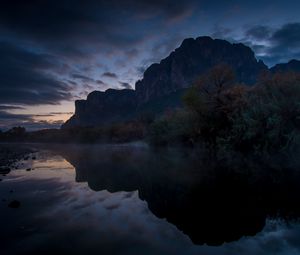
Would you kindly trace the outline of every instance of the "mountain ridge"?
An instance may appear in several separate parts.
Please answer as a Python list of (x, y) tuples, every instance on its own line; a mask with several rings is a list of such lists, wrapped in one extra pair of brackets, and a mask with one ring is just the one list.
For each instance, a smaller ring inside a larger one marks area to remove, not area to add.
[(169, 56), (161, 60), (159, 64), (152, 64), (144, 73), (143, 79), (136, 82), (136, 89), (139, 105), (148, 101), (177, 90), (189, 87), (197, 77), (216, 65), (222, 63), (230, 66), (237, 72), (237, 81), (252, 85), (256, 80), (256, 76), (260, 73), (269, 69), (263, 62), (256, 59), (254, 53), (251, 48), (240, 43), (233, 44), (225, 40), (216, 39), (206, 36), (194, 38), (189, 38), (185, 39), (178, 48), (171, 52)]
[(291, 70), (300, 71), (300, 61), (296, 60), (292, 60), (288, 63), (278, 64), (271, 68), (267, 67), (262, 60), (257, 60), (255, 54), (251, 48), (241, 43), (231, 43), (225, 40), (219, 39), (213, 39), (207, 36), (184, 39), (179, 47), (174, 50), (165, 58), (160, 61), (149, 66), (145, 71), (142, 79), (136, 82), (135, 90), (124, 89), (122, 90), (109, 89), (104, 92), (94, 91), (88, 95), (86, 100), (75, 100), (75, 114), (61, 126), (67, 128), (78, 126), (96, 126), (133, 119), (146, 108), (149, 112), (149, 107), (143, 107), (154, 102), (159, 102), (160, 107), (159, 111), (179, 105), (176, 98), (176, 102), (160, 103), (159, 100), (164, 100), (170, 95), (174, 95), (178, 91), (183, 91), (191, 86), (196, 79), (214, 66), (222, 63), (230, 66), (235, 72), (237, 77), (237, 81), (250, 86), (256, 82), (259, 75), (264, 72), (274, 72)]
[(277, 64), (269, 69), (272, 73), (280, 72), (295, 71), (300, 72), (300, 61), (295, 59), (293, 59), (286, 63), (281, 63)]

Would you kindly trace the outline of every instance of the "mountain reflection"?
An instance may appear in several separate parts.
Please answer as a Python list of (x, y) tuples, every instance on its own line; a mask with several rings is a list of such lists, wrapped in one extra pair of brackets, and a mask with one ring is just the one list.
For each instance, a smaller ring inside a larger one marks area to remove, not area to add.
[(229, 160), (217, 161), (210, 159), (199, 158), (199, 154), (186, 151), (154, 151), (141, 147), (104, 147), (74, 146), (66, 149), (60, 148), (57, 152), (73, 165), (76, 170), (76, 182), (87, 182), (90, 188), (96, 191), (107, 190), (111, 192), (138, 190), (140, 199), (145, 200), (153, 214), (160, 218), (164, 218), (190, 237), (195, 244), (219, 245), (225, 242), (235, 241), (244, 236), (253, 236), (263, 229), (267, 218), (282, 218), (286, 220), (296, 220), (300, 214), (299, 200), (300, 188), (300, 174), (292, 167), (284, 167), (274, 164), (270, 165), (256, 159), (249, 159), (237, 158)]

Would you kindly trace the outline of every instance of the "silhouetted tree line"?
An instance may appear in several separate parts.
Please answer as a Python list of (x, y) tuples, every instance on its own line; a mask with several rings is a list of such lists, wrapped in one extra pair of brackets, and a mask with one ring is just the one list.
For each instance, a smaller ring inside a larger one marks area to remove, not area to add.
[(145, 136), (146, 129), (144, 123), (140, 121), (130, 121), (132, 122), (121, 123), (117, 123), (99, 127), (77, 127), (66, 129), (48, 129), (40, 130), (36, 131), (26, 132), (25, 128), (21, 127), (15, 127), (5, 132), (0, 133), (0, 141), (5, 142), (28, 142), (51, 143), (124, 143), (133, 141), (138, 140), (142, 140)]
[(154, 145), (161, 146), (176, 144), (193, 146), (201, 144), (208, 148), (215, 150), (237, 150), (242, 152), (257, 151), (274, 152), (292, 150), (300, 146), (300, 74), (291, 72), (274, 74), (268, 73), (262, 74), (257, 83), (252, 88), (236, 82), (234, 73), (231, 68), (225, 65), (218, 65), (199, 78), (183, 97), (184, 108), (165, 113), (151, 125), (148, 136), (149, 142)]

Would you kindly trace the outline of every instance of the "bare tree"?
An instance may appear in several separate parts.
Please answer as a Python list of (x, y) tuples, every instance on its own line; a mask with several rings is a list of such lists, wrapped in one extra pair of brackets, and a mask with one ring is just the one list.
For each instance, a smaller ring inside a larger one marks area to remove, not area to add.
[(214, 95), (218, 95), (222, 93), (224, 91), (231, 87), (235, 84), (235, 76), (234, 72), (231, 67), (225, 64), (219, 64), (214, 67), (207, 72), (207, 73), (203, 75), (196, 81), (195, 86), (200, 89), (201, 92), (211, 96)]

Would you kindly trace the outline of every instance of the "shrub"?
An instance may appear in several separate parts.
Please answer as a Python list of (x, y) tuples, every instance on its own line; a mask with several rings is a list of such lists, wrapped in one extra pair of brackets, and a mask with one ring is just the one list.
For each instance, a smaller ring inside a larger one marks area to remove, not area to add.
[(148, 141), (152, 144), (158, 146), (164, 146), (173, 144), (177, 144), (194, 145), (197, 140), (197, 129), (199, 125), (198, 123), (197, 116), (193, 113), (182, 109), (171, 112), (168, 112), (158, 119), (150, 126), (148, 134)]
[(166, 114), (151, 125), (149, 133), (150, 141), (155, 145), (188, 144), (204, 143), (209, 148), (216, 150), (235, 150), (243, 152), (255, 151), (262, 152), (275, 152), (292, 150), (300, 147), (300, 74), (294, 73), (283, 73), (272, 75), (266, 75), (254, 86), (249, 88), (243, 85), (236, 84), (232, 78), (232, 73), (228, 67), (217, 66), (210, 71), (198, 81), (187, 92), (182, 99), (186, 109), (179, 110)]
[(228, 135), (227, 142), (232, 145), (235, 149), (244, 150), (271, 151), (287, 150), (300, 145), (300, 75), (293, 73), (287, 73), (283, 74), (276, 74), (262, 80), (248, 94), (248, 101), (247, 105), (233, 120), (233, 126)]

